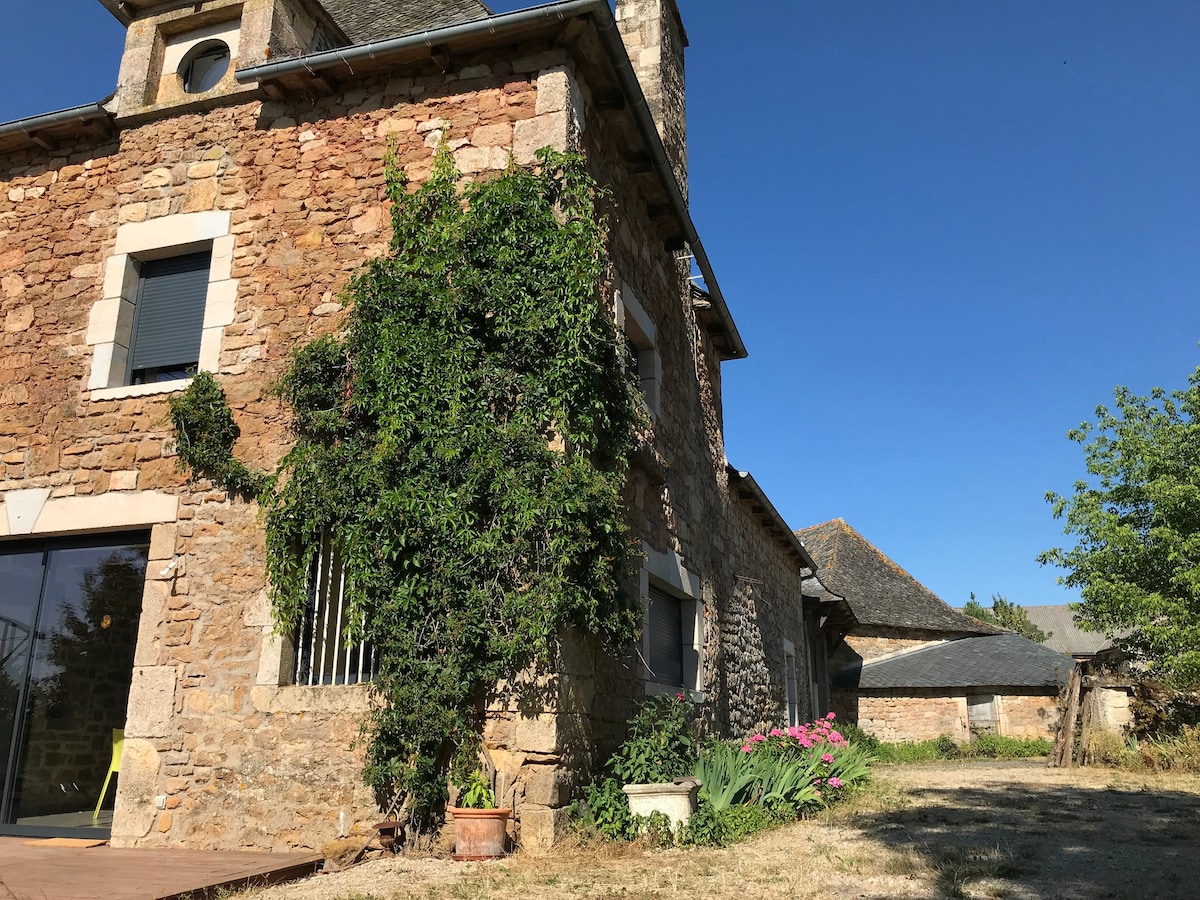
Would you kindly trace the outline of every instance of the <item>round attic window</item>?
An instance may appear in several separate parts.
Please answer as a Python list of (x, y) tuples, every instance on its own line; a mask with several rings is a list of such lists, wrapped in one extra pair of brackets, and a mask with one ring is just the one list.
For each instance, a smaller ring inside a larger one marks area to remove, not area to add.
[(228, 45), (219, 40), (205, 40), (196, 45), (184, 56), (178, 71), (185, 92), (191, 94), (204, 93), (214, 88), (229, 69), (230, 61), (230, 51)]

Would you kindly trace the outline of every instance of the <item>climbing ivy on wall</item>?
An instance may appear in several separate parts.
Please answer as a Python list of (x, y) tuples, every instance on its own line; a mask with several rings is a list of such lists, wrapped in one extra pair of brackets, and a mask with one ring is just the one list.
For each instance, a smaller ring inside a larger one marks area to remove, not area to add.
[[(390, 255), (369, 262), (349, 283), (347, 324), (342, 334), (317, 339), (294, 354), (278, 388), (292, 415), (295, 444), (272, 476), (256, 485), (266, 520), (268, 568), (277, 623), (284, 631), (296, 627), (307, 601), (310, 568), (324, 533), (330, 535), (345, 565), (352, 640), (366, 639), (375, 646), (380, 667), (374, 686), (382, 702), (365, 727), (368, 746), (365, 778), (386, 806), (395, 806), (420, 826), (445, 797), (446, 774), (459, 758), (473, 761), (487, 705), (498, 683), (552, 661), (558, 633), (567, 626), (600, 636), (611, 648), (626, 648), (640, 625), (639, 605), (619, 589), (632, 558), (621, 498), (640, 409), (634, 369), (600, 294), (606, 233), (593, 204), (598, 191), (579, 156), (542, 150), (537, 172), (516, 168), (460, 191), (452, 157), (443, 147), (426, 182), (412, 192), (392, 159), (385, 166), (394, 229)], [(175, 415), (181, 457), (199, 471), (220, 473), (211, 456), (190, 456), (189, 423)], [(225, 419), (200, 405), (226, 431)]]

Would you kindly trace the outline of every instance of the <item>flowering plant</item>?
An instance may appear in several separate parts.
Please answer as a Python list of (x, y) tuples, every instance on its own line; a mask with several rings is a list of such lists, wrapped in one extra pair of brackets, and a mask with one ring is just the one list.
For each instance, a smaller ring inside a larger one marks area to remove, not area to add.
[(811, 722), (783, 729), (773, 728), (767, 734), (757, 733), (749, 737), (741, 747), (742, 753), (751, 756), (767, 756), (793, 761), (808, 772), (817, 797), (827, 802), (832, 798), (827, 791), (838, 791), (847, 785), (865, 777), (873, 760), (862, 750), (848, 741), (834, 726), (835, 714), (831, 712), (824, 717)]

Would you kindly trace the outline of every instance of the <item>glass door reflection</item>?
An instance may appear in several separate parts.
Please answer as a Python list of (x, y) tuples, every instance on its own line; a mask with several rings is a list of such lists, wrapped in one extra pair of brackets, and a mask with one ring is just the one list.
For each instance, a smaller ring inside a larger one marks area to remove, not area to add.
[(0, 750), (5, 756), (4, 781), (0, 788), (0, 827), (108, 830), (115, 791), (110, 787), (99, 815), (93, 814), (113, 753), (113, 730), (124, 727), (148, 552), (145, 542), (83, 546), (50, 546), (37, 553), (0, 553), (0, 626), (8, 626), (10, 637), (0, 639), (0, 659), (5, 659), (0, 689)]

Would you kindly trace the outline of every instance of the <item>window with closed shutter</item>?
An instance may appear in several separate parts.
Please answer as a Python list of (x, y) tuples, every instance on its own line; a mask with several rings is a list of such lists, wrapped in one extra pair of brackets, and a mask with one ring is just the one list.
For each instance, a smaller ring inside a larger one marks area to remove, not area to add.
[(648, 666), (654, 681), (665, 684), (684, 685), (682, 627), (682, 604), (680, 600), (651, 586), (647, 626), (648, 638)]
[(141, 266), (139, 288), (135, 306), (134, 324), (129, 351), (129, 384), (141, 384), (183, 378), (198, 368), (199, 355), (209, 277), (211, 251), (207, 251), (143, 262)]

